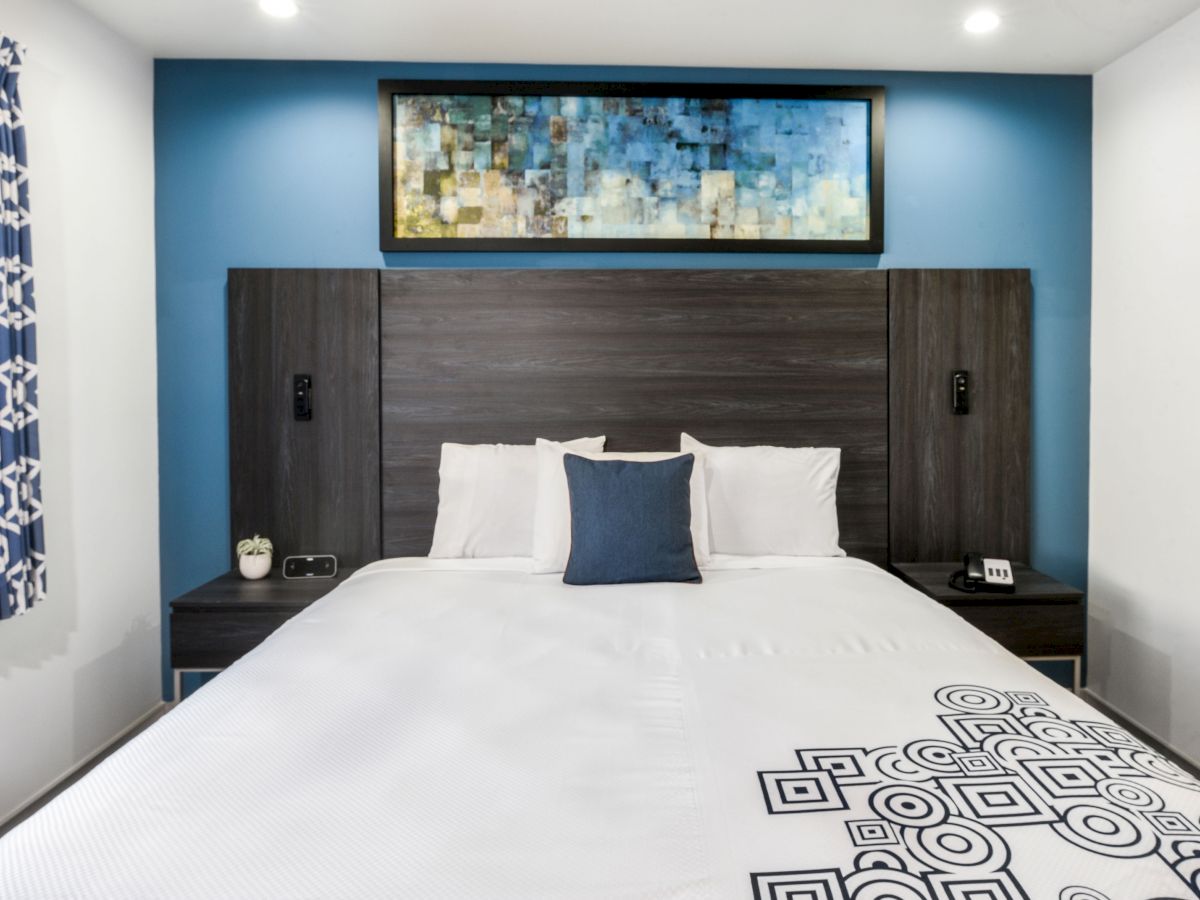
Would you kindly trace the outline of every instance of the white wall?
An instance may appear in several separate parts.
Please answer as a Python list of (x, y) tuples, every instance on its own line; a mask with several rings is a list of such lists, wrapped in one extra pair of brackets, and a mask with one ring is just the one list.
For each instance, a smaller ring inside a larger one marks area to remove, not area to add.
[(1200, 294), (1195, 285), (1200, 254), (1200, 170), (1195, 161), (1200, 141), (1200, 13), (1196, 13), (1099, 72), (1094, 81), (1094, 208), (1089, 589), (1090, 687), (1111, 705), (1194, 760), (1200, 760), (1200, 514)]
[(0, 623), (0, 820), (153, 707), (160, 698), (160, 631), (158, 545), (152, 109), (153, 60), (64, 0), (2, 0), (0, 30), (28, 46), (27, 64), (20, 81), (30, 155), (34, 266), (38, 311), (43, 492), (47, 551), (48, 599), (23, 616)]

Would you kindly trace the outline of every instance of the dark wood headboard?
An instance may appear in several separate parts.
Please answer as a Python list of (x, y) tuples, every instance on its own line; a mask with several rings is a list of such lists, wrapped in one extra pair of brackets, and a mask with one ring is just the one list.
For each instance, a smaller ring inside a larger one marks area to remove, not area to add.
[[(441, 442), (517, 442), (605, 433), (614, 449), (675, 449), (681, 429), (709, 442), (840, 446), (844, 452), (838, 500), (843, 547), (871, 561), (944, 561), (974, 549), (1028, 562), (1031, 273), (1027, 270), (519, 270), (231, 270), (229, 276), (231, 522), (234, 535), (270, 534), (279, 558), (294, 553), (334, 553), (349, 567), (390, 555), (427, 553), (436, 513)], [(303, 422), (293, 416), (293, 378), (300, 373), (312, 375), (315, 414)], [(970, 373), (969, 416), (952, 414), (949, 377), (958, 369)]]
[(427, 554), (437, 509), (439, 448), (444, 441), (529, 443), (539, 436), (560, 439), (604, 433), (612, 450), (677, 450), (681, 430), (709, 443), (841, 447), (843, 452), (838, 494), (841, 543), (849, 554), (885, 565), (888, 539), (888, 397), (887, 272), (874, 270), (386, 270), (380, 273), (380, 353), (382, 548), (384, 557)]

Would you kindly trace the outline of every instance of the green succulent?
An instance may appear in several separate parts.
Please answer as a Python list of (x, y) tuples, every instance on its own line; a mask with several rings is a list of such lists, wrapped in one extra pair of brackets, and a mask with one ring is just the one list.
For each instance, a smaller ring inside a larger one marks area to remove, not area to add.
[(247, 555), (251, 556), (268, 555), (273, 554), (273, 545), (270, 539), (256, 534), (253, 538), (244, 539), (238, 542), (236, 546), (236, 552), (238, 557)]

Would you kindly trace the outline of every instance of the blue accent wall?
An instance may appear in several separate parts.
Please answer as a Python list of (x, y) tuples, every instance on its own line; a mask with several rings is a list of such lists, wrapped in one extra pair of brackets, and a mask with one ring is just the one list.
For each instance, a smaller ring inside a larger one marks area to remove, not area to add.
[[(1030, 267), (1033, 273), (1033, 565), (1081, 587), (1086, 575), (1088, 463), (1091, 187), (1091, 78), (1082, 77), (870, 72), (292, 62), (159, 60), (156, 64), (155, 113), (162, 592), (165, 602), (226, 570), (230, 555), (225, 314), (226, 269), (233, 267), (525, 266), (532, 267)], [(380, 78), (545, 79), (880, 84), (886, 87), (886, 252), (880, 256), (771, 254), (562, 253), (384, 254), (378, 250), (376, 82)], [(164, 691), (171, 689), (164, 660)]]

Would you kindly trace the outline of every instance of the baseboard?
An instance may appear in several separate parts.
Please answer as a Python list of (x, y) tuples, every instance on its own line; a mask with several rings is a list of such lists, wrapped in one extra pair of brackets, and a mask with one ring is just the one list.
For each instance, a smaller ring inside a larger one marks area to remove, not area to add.
[(1085, 687), (1081, 690), (1081, 694), (1085, 694), (1088, 701), (1121, 724), (1132, 726), (1132, 730), (1140, 732), (1144, 736), (1150, 738), (1149, 742), (1157, 744), (1170, 755), (1177, 757), (1177, 761), (1184, 763), (1192, 769), (1193, 774), (1200, 773), (1200, 763), (1188, 754), (1180, 750), (1132, 717), (1116, 708), (1089, 688)]
[(115, 747), (144, 725), (149, 720), (161, 714), (168, 707), (165, 702), (159, 701), (150, 709), (94, 751), (52, 781), (0, 819), (0, 834), (7, 830), (10, 825), (57, 790), (81, 771), (97, 763)]

